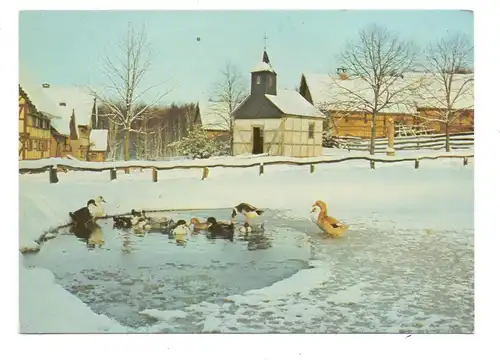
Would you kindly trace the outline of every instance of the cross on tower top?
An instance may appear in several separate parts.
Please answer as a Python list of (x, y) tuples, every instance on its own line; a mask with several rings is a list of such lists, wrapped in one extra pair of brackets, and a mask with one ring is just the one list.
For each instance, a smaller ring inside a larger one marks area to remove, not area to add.
[(264, 50), (266, 50), (267, 46), (267, 40), (268, 38), (266, 32), (264, 35)]

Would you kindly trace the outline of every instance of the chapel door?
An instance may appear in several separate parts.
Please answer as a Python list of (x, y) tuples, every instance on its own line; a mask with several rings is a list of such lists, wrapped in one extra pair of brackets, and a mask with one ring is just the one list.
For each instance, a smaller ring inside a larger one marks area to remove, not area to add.
[(253, 148), (252, 153), (255, 154), (261, 154), (263, 153), (264, 141), (264, 134), (261, 128), (259, 127), (253, 127)]

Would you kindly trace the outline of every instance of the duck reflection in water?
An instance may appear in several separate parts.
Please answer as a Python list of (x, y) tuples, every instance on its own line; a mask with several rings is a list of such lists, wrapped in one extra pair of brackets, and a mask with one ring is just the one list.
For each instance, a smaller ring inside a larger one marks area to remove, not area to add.
[(70, 232), (74, 234), (78, 238), (82, 241), (86, 243), (89, 249), (94, 249), (97, 245), (100, 249), (104, 245), (104, 241), (102, 227), (95, 222), (94, 220), (90, 220), (85, 223), (73, 223), (70, 228)]
[(269, 248), (272, 247), (272, 240), (261, 232), (259, 233), (253, 232), (250, 234), (245, 236), (245, 240), (248, 240), (247, 247), (248, 251), (259, 250), (264, 250)]
[(131, 242), (129, 233), (125, 232), (123, 234), (123, 238), (122, 249), (121, 249), (123, 253), (131, 253)]

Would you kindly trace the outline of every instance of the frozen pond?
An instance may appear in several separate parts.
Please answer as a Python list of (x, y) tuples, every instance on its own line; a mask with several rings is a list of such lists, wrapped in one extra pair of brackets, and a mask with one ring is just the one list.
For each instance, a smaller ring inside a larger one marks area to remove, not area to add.
[[(112, 229), (112, 221), (102, 222), (105, 242), (100, 246), (90, 247), (70, 235), (61, 235), (48, 241), (38, 254), (25, 255), (26, 266), (42, 266), (52, 271), (61, 285), (84, 301), (97, 313), (103, 313), (141, 332), (221, 332), (396, 333), (472, 333), (474, 329), (474, 238), (472, 222), (453, 229), (428, 229), (410, 226), (413, 214), (398, 214), (411, 221), (378, 222), (375, 217), (354, 219), (346, 237), (340, 240), (327, 239), (306, 219), (292, 219), (282, 212), (268, 210), (265, 214), (265, 231), (246, 238), (238, 234), (232, 241), (225, 239), (208, 239), (202, 234), (191, 237), (181, 246), (165, 235), (149, 234), (143, 237)], [(171, 214), (175, 218), (206, 217), (211, 214), (220, 219), (228, 219), (229, 209), (209, 211)], [(159, 309), (157, 318), (138, 313), (145, 309)], [(265, 288), (274, 284), (283, 286), (273, 287), (258, 294), (244, 293), (249, 290)], [(317, 268), (309, 268), (311, 259)]]

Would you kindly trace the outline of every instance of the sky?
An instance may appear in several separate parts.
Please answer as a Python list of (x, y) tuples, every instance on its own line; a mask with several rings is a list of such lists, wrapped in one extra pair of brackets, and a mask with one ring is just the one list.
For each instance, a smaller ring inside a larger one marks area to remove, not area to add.
[(254, 65), (261, 61), (266, 34), (267, 51), (272, 65), (278, 75), (278, 88), (294, 89), (299, 86), (301, 73), (328, 73), (336, 70), (335, 56), (340, 52), (347, 41), (356, 39), (361, 29), (372, 24), (378, 24), (398, 33), (402, 39), (413, 41), (422, 48), (442, 36), (459, 32), (464, 34), (474, 43), (474, 17), (472, 12), (456, 10), (363, 10), (338, 10), (304, 11), (292, 10), (287, 11), (21, 11), (19, 21), (19, 58), (21, 69), (28, 72), (36, 81), (69, 86), (83, 86), (90, 85), (101, 87), (105, 82), (101, 69), (104, 57), (114, 51), (126, 32), (129, 21), (136, 28), (145, 27), (153, 53), (152, 66), (144, 81), (145, 86), (167, 81), (170, 94), (164, 99), (169, 103), (195, 102), (208, 98), (213, 92), (214, 84), (221, 79), (220, 70), (225, 63), (229, 61), (236, 66), (250, 85), (250, 72)]

